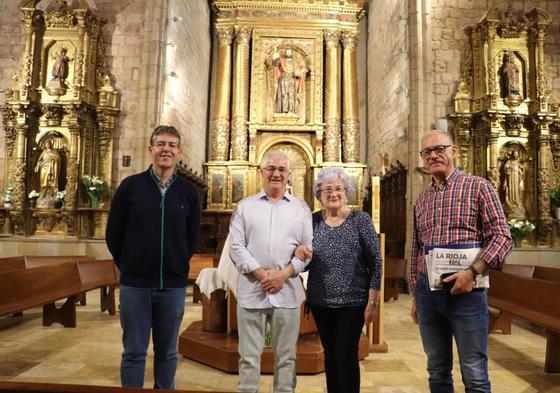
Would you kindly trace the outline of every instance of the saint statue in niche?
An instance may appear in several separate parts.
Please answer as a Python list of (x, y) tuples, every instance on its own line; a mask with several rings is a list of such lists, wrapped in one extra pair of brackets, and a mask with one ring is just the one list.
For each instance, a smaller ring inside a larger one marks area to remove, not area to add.
[(59, 186), (59, 179), (61, 158), (59, 152), (53, 148), (51, 140), (47, 140), (44, 145), (44, 148), (37, 161), (34, 171), (39, 173), (39, 197), (37, 201), (37, 207), (47, 207), (54, 206), (54, 202), (56, 197), (56, 192)]
[(67, 55), (67, 48), (63, 47), (60, 47), (52, 58), (54, 61), (51, 72), (52, 78), (48, 83), (47, 90), (50, 95), (64, 95), (67, 90), (67, 86), (65, 81), (68, 76), (68, 64), (71, 59)]
[(278, 51), (273, 54), (272, 63), (274, 70), (274, 77), (277, 82), (277, 86), (275, 100), (275, 113), (297, 113), (299, 105), (301, 101), (301, 94), (305, 86), (305, 77), (307, 71), (305, 67), (300, 67), (294, 56), (292, 48), (286, 48), (282, 56)]
[(520, 69), (515, 60), (515, 54), (511, 51), (506, 51), (503, 57), (503, 62), (502, 66), (500, 70), (501, 77), (502, 91), (502, 98), (518, 98), (521, 96), (520, 85)]
[(508, 151), (508, 158), (503, 167), (503, 183), (502, 188), (504, 195), (504, 209), (508, 216), (508, 217), (521, 219), (525, 218), (525, 209), (523, 206), (523, 201), (524, 185), (523, 176), (524, 172), (522, 164), (519, 160), (519, 153), (514, 150)]

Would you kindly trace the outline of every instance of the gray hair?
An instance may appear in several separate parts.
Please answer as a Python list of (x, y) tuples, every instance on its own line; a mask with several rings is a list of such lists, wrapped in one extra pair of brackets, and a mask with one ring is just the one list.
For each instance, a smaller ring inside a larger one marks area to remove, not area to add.
[(286, 168), (289, 169), (289, 160), (288, 156), (284, 153), (278, 150), (271, 150), (265, 154), (261, 162), (260, 169), (264, 169), (271, 160), (276, 159), (282, 159), (286, 161)]
[(429, 135), (436, 134), (440, 135), (447, 139), (449, 143), (454, 144), (454, 139), (452, 134), (446, 131), (436, 130), (431, 130), (427, 132), (426, 132), (421, 139), (421, 143), (426, 137), (428, 137)]
[(321, 189), (323, 185), (332, 181), (336, 179), (340, 180), (346, 190), (346, 194), (348, 199), (352, 199), (353, 195), (355, 191), (352, 183), (349, 176), (345, 173), (343, 169), (338, 167), (328, 167), (322, 169), (318, 174), (313, 186), (313, 191), (316, 198), (320, 200)]

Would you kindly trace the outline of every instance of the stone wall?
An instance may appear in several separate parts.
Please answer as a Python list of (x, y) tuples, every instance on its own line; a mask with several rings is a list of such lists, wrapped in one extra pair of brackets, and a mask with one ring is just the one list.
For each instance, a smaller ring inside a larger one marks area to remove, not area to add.
[[(183, 139), (182, 145), (184, 160), (188, 166), (202, 173), (202, 166), (206, 159), (205, 151), (207, 130), (210, 62), (211, 54), (210, 12), (206, 0), (192, 1), (172, 0), (169, 2), (167, 36), (167, 46), (165, 62), (165, 74), (163, 96), (162, 123), (177, 125), (180, 129)], [(170, 72), (175, 72), (176, 76), (170, 76)]]
[(389, 2), (371, 2), (368, 18), (368, 44), (367, 48), (368, 70), (367, 94), (368, 98), (368, 137), (367, 162), (373, 174), (381, 174), (385, 172), (389, 163), (393, 163), (398, 158), (401, 163), (406, 156), (407, 146), (404, 136), (408, 128), (409, 98), (409, 52), (407, 35), (408, 34), (406, 0), (397, 0)]

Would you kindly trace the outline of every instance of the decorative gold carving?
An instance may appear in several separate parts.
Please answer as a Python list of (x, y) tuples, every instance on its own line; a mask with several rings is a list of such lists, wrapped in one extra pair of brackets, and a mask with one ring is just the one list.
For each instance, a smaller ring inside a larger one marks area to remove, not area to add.
[(324, 154), (324, 162), (339, 162), (340, 160), (341, 131), (341, 125), (340, 120), (335, 118), (327, 120), (325, 129), (324, 148), (323, 152)]
[(64, 110), (62, 105), (52, 104), (43, 104), (42, 107), (47, 126), (60, 126)]
[(497, 30), (498, 35), (503, 38), (519, 38), (521, 34), (526, 28), (526, 19), (522, 16), (520, 17), (513, 12), (509, 11), (505, 13), (504, 18), (498, 23)]
[(359, 162), (360, 157), (359, 156), (360, 137), (359, 122), (358, 120), (347, 120), (343, 125), (343, 136), (342, 140), (343, 144), (343, 158), (344, 162)]
[(235, 62), (234, 65), (234, 78), (232, 104), (233, 108), (232, 133), (231, 137), (232, 143), (232, 160), (248, 160), (248, 129), (246, 124), (248, 119), (249, 97), (249, 66), (250, 54), (249, 47), (251, 35), (251, 30), (245, 27), (241, 27), (236, 30)]
[(212, 140), (212, 157), (214, 161), (224, 161), (228, 159), (229, 142), (228, 137), (228, 121), (225, 119), (217, 119), (212, 122), (212, 128), (214, 136)]
[(58, 6), (52, 10), (44, 13), (44, 17), (45, 21), (47, 27), (52, 28), (65, 28), (67, 29), (72, 27), (77, 24), (77, 19), (74, 10), (68, 6), (67, 1), (61, 0), (63, 1), (58, 1)]

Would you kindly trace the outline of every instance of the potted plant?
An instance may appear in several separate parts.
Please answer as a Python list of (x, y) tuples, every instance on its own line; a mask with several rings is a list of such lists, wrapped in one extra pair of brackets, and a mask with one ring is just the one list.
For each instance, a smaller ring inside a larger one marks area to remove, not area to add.
[(30, 208), (35, 208), (37, 199), (38, 198), (40, 194), (35, 190), (31, 190), (28, 195), (29, 203)]
[(514, 247), (520, 247), (523, 240), (527, 235), (535, 229), (535, 225), (527, 220), (525, 221), (521, 220), (513, 219), (508, 221), (508, 225), (510, 229), (511, 235), (514, 243)]
[(550, 205), (552, 209), (554, 215), (557, 220), (560, 220), (560, 186), (554, 188), (549, 191), (550, 201)]

